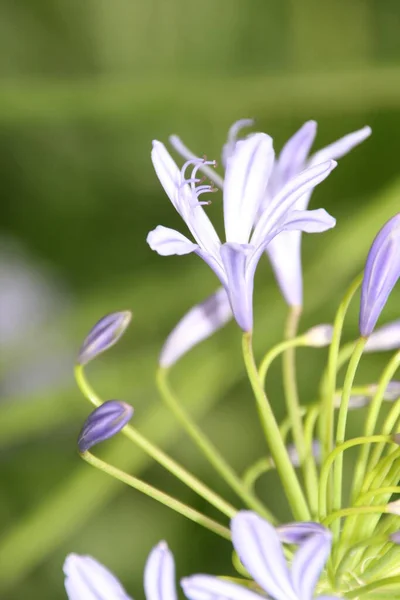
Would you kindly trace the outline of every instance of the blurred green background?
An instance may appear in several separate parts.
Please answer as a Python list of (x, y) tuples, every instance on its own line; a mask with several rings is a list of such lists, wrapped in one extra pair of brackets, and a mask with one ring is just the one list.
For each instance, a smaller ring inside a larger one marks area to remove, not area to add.
[[(104, 399), (119, 397), (135, 406), (135, 425), (240, 507), (162, 406), (155, 389), (154, 374), (163, 340), (185, 311), (216, 289), (214, 274), (195, 256), (163, 258), (150, 251), (144, 238), (155, 225), (182, 226), (151, 169), (150, 142), (176, 132), (197, 153), (219, 158), (228, 127), (238, 118), (255, 117), (258, 128), (274, 136), (276, 150), (307, 118), (319, 121), (317, 148), (369, 123), (374, 136), (341, 161), (338, 170), (313, 194), (313, 207), (325, 206), (339, 221), (335, 231), (304, 238), (305, 306), (302, 328), (331, 319), (346, 286), (360, 269), (377, 228), (400, 207), (399, 152), (400, 126), (400, 5), (398, 0), (250, 0), (204, 0), (200, 3), (175, 0), (3, 0), (0, 7), (0, 140), (1, 162), (0, 279), (0, 345), (1, 359), (0, 412), (0, 599), (64, 598), (62, 564), (67, 552), (91, 553), (115, 571), (134, 598), (142, 598), (142, 570), (151, 546), (166, 538), (176, 557), (178, 575), (204, 570), (215, 573), (231, 571), (229, 545), (146, 498), (99, 473), (80, 461), (75, 446), (78, 431), (90, 408), (73, 383), (73, 358), (89, 328), (106, 312), (129, 308), (135, 312), (135, 321), (120, 344), (88, 369), (91, 381)], [(233, 323), (184, 358), (174, 371), (173, 384), (180, 397), (239, 472), (266, 452), (241, 361), (239, 332)], [(113, 439), (99, 448), (99, 455), (214, 515), (206, 504), (156, 466), (124, 439)], [(256, 278), (256, 348), (258, 356), (280, 339), (286, 310), (265, 259)], [(299, 380), (304, 403), (313, 400), (326, 352), (299, 352)], [(277, 479), (271, 474), (260, 481), (258, 492), (283, 519), (288, 515)], [(358, 381), (376, 380), (387, 356), (365, 358)], [(268, 388), (279, 416), (283, 415), (279, 363), (271, 371)], [(357, 305), (352, 306), (346, 326), (347, 340), (356, 335)], [(399, 291), (388, 304), (383, 321), (398, 316)], [(222, 223), (219, 195), (207, 210), (215, 222)]]

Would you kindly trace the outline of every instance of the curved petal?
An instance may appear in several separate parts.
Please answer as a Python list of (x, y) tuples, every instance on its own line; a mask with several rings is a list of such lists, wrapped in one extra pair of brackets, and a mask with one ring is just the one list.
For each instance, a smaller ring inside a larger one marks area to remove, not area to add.
[(282, 225), (288, 212), (303, 194), (314, 187), (325, 179), (336, 166), (335, 161), (328, 161), (307, 169), (288, 182), (280, 192), (276, 195), (268, 206), (264, 210), (255, 228), (250, 241), (257, 248), (262, 245), (269, 234)]
[(374, 352), (381, 351), (396, 350), (400, 348), (400, 320), (396, 320), (379, 328), (371, 334), (364, 349), (364, 352)]
[(284, 543), (297, 545), (302, 543), (307, 540), (310, 536), (323, 533), (326, 531), (324, 526), (318, 523), (309, 521), (311, 522), (297, 522), (284, 524), (277, 527), (276, 528), (279, 538)]
[(245, 245), (225, 243), (221, 247), (220, 252), (227, 278), (226, 289), (230, 302), (233, 314), (239, 326), (245, 331), (251, 331), (253, 326), (253, 313), (252, 306), (253, 284), (253, 278), (248, 279), (246, 275), (246, 263), (247, 257), (251, 251), (251, 248)]
[(151, 157), (155, 171), (160, 182), (171, 202), (177, 211), (180, 212), (178, 204), (178, 200), (177, 191), (181, 183), (181, 174), (176, 164), (163, 144), (157, 140), (153, 140), (152, 147)]
[(272, 239), (266, 247), (266, 251), (269, 257), (278, 285), (285, 300), (289, 306), (302, 306), (303, 302), (303, 288), (302, 273), (301, 250), (301, 231), (282, 231)]
[(181, 585), (185, 595), (190, 600), (263, 600), (263, 596), (257, 594), (240, 585), (222, 580), (216, 577), (205, 575), (194, 575), (181, 580)]
[(232, 519), (231, 528), (233, 545), (241, 561), (251, 576), (262, 588), (268, 594), (276, 600), (300, 600), (292, 586), (291, 579), (278, 535), (274, 528), (270, 524), (255, 513), (248, 511), (241, 511)]
[(255, 124), (253, 119), (244, 118), (237, 121), (231, 126), (228, 132), (228, 136), (227, 141), (224, 145), (222, 151), (222, 163), (225, 169), (228, 160), (233, 153), (237, 142), (237, 138), (240, 130), (246, 127), (251, 127)]
[(156, 251), (160, 255), (164, 256), (177, 255), (184, 255), (193, 252), (198, 249), (198, 245), (192, 242), (182, 234), (173, 229), (162, 226), (159, 225), (147, 235), (146, 240), (152, 250)]
[(224, 183), (223, 199), (224, 209), (224, 221), (227, 243), (248, 243), (251, 230), (262, 200), (265, 194), (274, 159), (274, 154), (271, 137), (265, 134), (257, 133), (244, 140), (237, 142), (234, 151), (228, 159)]
[(193, 307), (179, 322), (168, 337), (162, 349), (159, 361), (160, 366), (166, 368), (170, 367), (192, 348), (210, 336), (225, 325), (232, 317), (232, 312), (227, 294), (224, 288), (220, 288), (218, 291), (209, 297), (203, 302)]
[(69, 554), (66, 559), (63, 568), (65, 575), (65, 587), (69, 600), (131, 600), (118, 580), (110, 571), (90, 556), (85, 556), (74, 554)]
[(317, 130), (317, 123), (311, 120), (307, 122), (289, 139), (280, 152), (274, 171), (275, 176), (275, 168), (277, 172), (277, 178), (274, 182), (276, 186), (274, 191), (279, 191), (288, 181), (304, 169), (307, 158), (315, 138)]
[(335, 142), (323, 148), (315, 153), (311, 158), (309, 164), (313, 165), (324, 162), (330, 159), (337, 160), (345, 155), (353, 149), (353, 148), (361, 143), (371, 135), (372, 131), (369, 126), (366, 126), (361, 129), (346, 135)]
[(145, 566), (144, 575), (144, 585), (146, 600), (177, 600), (177, 595), (175, 581), (175, 568), (173, 556), (165, 542), (160, 542), (150, 553)]
[(314, 210), (292, 210), (284, 223), (284, 230), (300, 230), (309, 233), (316, 233), (323, 232), (334, 227), (336, 224), (336, 220), (323, 209), (318, 209)]
[(325, 528), (325, 531), (310, 537), (302, 544), (296, 553), (293, 560), (291, 572), (291, 577), (294, 588), (299, 598), (303, 600), (312, 600), (315, 587), (324, 566), (330, 553), (332, 542), (332, 537), (330, 531)]

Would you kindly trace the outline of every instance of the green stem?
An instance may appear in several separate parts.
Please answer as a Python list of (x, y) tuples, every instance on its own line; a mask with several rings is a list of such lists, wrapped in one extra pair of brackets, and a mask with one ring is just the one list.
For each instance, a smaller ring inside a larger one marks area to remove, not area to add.
[[(379, 580), (358, 588), (350, 592), (347, 592), (346, 597), (351, 599), (352, 598), (363, 598), (363, 595), (369, 592), (374, 590), (378, 590), (383, 587), (394, 585), (398, 586), (400, 583), (400, 576), (394, 576), (392, 577), (386, 578)], [(397, 586), (394, 592), (399, 591)], [(396, 598), (393, 595), (392, 598)]]
[(274, 524), (277, 520), (264, 505), (244, 484), (242, 480), (225, 460), (216, 448), (182, 407), (172, 392), (168, 384), (167, 377), (167, 371), (164, 369), (159, 369), (157, 373), (157, 383), (159, 391), (165, 403), (194, 442), (217, 472), (223, 479), (235, 492), (248, 507), (257, 512)]
[[(382, 433), (386, 434), (390, 434), (394, 430), (396, 433), (400, 426), (400, 422), (398, 422), (400, 415), (400, 400), (398, 400), (391, 409), (382, 427)], [(379, 462), (383, 452), (384, 448), (384, 444), (379, 444), (374, 450), (371, 456), (371, 458), (368, 464), (367, 471), (369, 474)]]
[(362, 275), (359, 275), (350, 286), (343, 300), (340, 305), (335, 318), (333, 336), (329, 351), (326, 376), (322, 380), (326, 382), (324, 386), (320, 416), (320, 437), (322, 452), (322, 463), (332, 450), (333, 446), (334, 410), (334, 398), (336, 386), (336, 378), (338, 367), (338, 360), (341, 336), (345, 317), (349, 306), (352, 299), (362, 282)]
[[(364, 338), (360, 338), (357, 343), (349, 363), (344, 383), (342, 398), (339, 410), (336, 434), (336, 446), (343, 444), (345, 440), (345, 434), (347, 421), (348, 409), (352, 388), (356, 372), (367, 340)], [(342, 479), (343, 471), (343, 454), (339, 453), (334, 469), (333, 484), (333, 510), (338, 511), (342, 505), (342, 487), (343, 483)], [(334, 539), (337, 539), (340, 531), (340, 520), (335, 522), (333, 530)]]
[(348, 516), (356, 516), (368, 514), (384, 514), (391, 513), (387, 505), (378, 505), (376, 506), (372, 506), (350, 507), (341, 509), (337, 511), (331, 513), (321, 521), (322, 525), (329, 527), (332, 523), (341, 519)]
[(268, 371), (273, 361), (280, 355), (289, 349), (299, 347), (306, 347), (307, 345), (306, 337), (304, 335), (288, 340), (282, 342), (278, 344), (268, 351), (265, 355), (263, 359), (260, 364), (259, 371), (259, 376), (262, 386), (265, 387), (265, 382)]
[(106, 463), (89, 452), (86, 452), (81, 455), (84, 460), (99, 470), (102, 471), (168, 507), (189, 519), (201, 525), (207, 529), (228, 540), (231, 540), (230, 530), (194, 509), (174, 498), (137, 478), (126, 473), (117, 468)]
[(249, 332), (243, 334), (243, 356), (249, 379), (256, 401), (261, 422), (268, 445), (286, 494), (295, 519), (302, 521), (310, 520), (311, 516), (294, 468), (291, 462), (272, 410), (260, 380), (254, 358), (252, 346), (252, 334)]
[[(131, 425), (126, 425), (121, 432), (129, 439), (181, 481), (228, 517), (231, 518), (236, 514), (237, 509), (227, 502), (197, 478), (189, 472), (143, 436)], [(75, 367), (75, 375), (77, 383), (84, 396), (96, 407), (101, 405), (102, 401), (96, 394), (87, 381), (85, 377), (83, 368), (80, 364)]]
[[(363, 434), (366, 436), (372, 435), (374, 431), (382, 404), (385, 391), (389, 383), (393, 377), (400, 363), (400, 352), (397, 352), (392, 358), (384, 371), (379, 383), (377, 391), (372, 400), (368, 412)], [(365, 445), (361, 450), (357, 461), (353, 481), (352, 496), (353, 500), (358, 494), (361, 488), (365, 473), (367, 469), (367, 463), (369, 458), (370, 448)]]
[(315, 438), (314, 434), (315, 428), (319, 415), (320, 405), (315, 405), (310, 407), (305, 420), (304, 431), (306, 450), (305, 462), (306, 480), (307, 493), (310, 509), (313, 516), (318, 515), (318, 477), (317, 462), (314, 453), (313, 443)]

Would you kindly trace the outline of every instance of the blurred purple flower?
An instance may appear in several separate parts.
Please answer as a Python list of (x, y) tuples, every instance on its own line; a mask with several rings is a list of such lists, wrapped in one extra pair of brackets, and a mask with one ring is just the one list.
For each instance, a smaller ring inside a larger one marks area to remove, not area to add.
[(179, 322), (170, 334), (165, 342), (160, 355), (159, 363), (162, 368), (169, 368), (193, 347), (210, 336), (216, 331), (225, 325), (232, 317), (232, 312), (226, 292), (224, 288), (219, 288), (215, 293), (210, 296), (203, 302), (191, 308)]
[(82, 344), (78, 357), (78, 364), (85, 365), (101, 353), (107, 350), (119, 341), (131, 321), (132, 315), (131, 311), (121, 311), (106, 315), (95, 324)]
[(359, 326), (361, 336), (368, 337), (372, 332), (393, 288), (400, 276), (400, 213), (393, 217), (384, 225), (375, 238), (367, 257), (361, 291), (361, 300)]
[(325, 534), (326, 528), (321, 524), (314, 522), (301, 522), (297, 523), (290, 523), (277, 526), (276, 528), (280, 541), (284, 543), (299, 545), (306, 541), (311, 536), (321, 534)]
[[(64, 562), (65, 586), (67, 594), (69, 600), (131, 600), (118, 580), (110, 571), (90, 556), (85, 556), (74, 554), (69, 554)], [(144, 570), (144, 587), (147, 600), (177, 600), (175, 581), (175, 569), (173, 557), (165, 542), (160, 542), (150, 553)]]
[[(254, 275), (258, 262), (269, 243), (280, 231), (296, 229), (310, 232), (323, 231), (334, 226), (335, 220), (322, 209), (314, 211), (293, 210), (293, 206), (307, 192), (327, 177), (337, 163), (330, 160), (307, 169), (288, 181), (264, 209), (260, 210), (274, 163), (274, 155), (271, 138), (265, 134), (259, 133), (237, 143), (232, 154), (228, 157), (223, 192), (223, 202), (226, 243), (221, 242), (199, 199), (199, 195), (212, 191), (211, 186), (204, 184), (196, 175), (206, 161), (199, 159), (188, 161), (180, 171), (162, 143), (153, 141), (152, 160), (158, 177), (172, 203), (185, 222), (195, 240), (195, 243), (173, 229), (159, 226), (148, 234), (147, 240), (151, 248), (161, 255), (186, 254), (195, 252), (212, 268), (226, 290), (235, 319), (243, 331), (251, 331), (253, 326), (253, 311), (252, 302)], [(184, 173), (190, 164), (194, 167), (188, 179)]]
[(369, 337), (364, 349), (364, 352), (374, 352), (396, 350), (400, 348), (400, 320), (395, 320), (375, 330)]
[(115, 400), (110, 400), (105, 402), (93, 411), (86, 420), (80, 433), (78, 439), (78, 448), (81, 453), (85, 452), (93, 446), (105, 440), (110, 438), (122, 430), (132, 417), (134, 410), (129, 404)]
[[(323, 568), (330, 553), (332, 541), (330, 531), (313, 523), (315, 534), (306, 537), (295, 554), (290, 572), (285, 558), (278, 532), (266, 521), (253, 512), (241, 511), (232, 519), (231, 528), (233, 545), (242, 563), (252, 578), (272, 600), (311, 600)], [(264, 597), (239, 585), (212, 576), (202, 575), (195, 575), (182, 580), (182, 587), (186, 596), (191, 600), (262, 600)], [(319, 596), (320, 600), (333, 600), (334, 596)]]

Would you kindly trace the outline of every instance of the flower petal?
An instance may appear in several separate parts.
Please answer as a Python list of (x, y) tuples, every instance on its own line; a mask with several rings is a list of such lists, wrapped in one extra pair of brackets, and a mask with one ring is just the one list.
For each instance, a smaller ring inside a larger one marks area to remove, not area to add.
[(319, 577), (330, 553), (332, 542), (332, 536), (329, 530), (325, 530), (308, 538), (300, 547), (296, 553), (293, 560), (291, 572), (291, 577), (294, 588), (299, 598), (303, 600), (311, 600)]
[(95, 445), (112, 437), (121, 431), (131, 418), (134, 411), (133, 407), (123, 402), (116, 400), (108, 400), (93, 410), (85, 422), (78, 438), (78, 448), (81, 453), (85, 452)]
[(249, 280), (246, 276), (246, 263), (247, 257), (251, 252), (251, 248), (246, 245), (225, 243), (221, 247), (220, 252), (227, 278), (226, 289), (230, 302), (234, 317), (243, 331), (251, 331), (253, 326), (253, 311), (252, 306), (253, 284), (253, 276)]
[(168, 337), (162, 349), (159, 361), (160, 366), (166, 368), (170, 367), (193, 347), (210, 336), (225, 325), (232, 317), (232, 312), (227, 294), (224, 288), (220, 288), (218, 291), (209, 297), (203, 302), (193, 307), (179, 322)]
[(264, 244), (264, 240), (268, 237), (270, 233), (280, 227), (284, 221), (289, 210), (294, 206), (296, 202), (304, 193), (313, 188), (325, 179), (336, 166), (335, 161), (327, 161), (327, 162), (308, 168), (288, 182), (280, 192), (276, 195), (268, 206), (264, 210), (259, 220), (256, 225), (252, 236), (250, 242), (257, 248)]
[(90, 556), (85, 556), (74, 554), (69, 554), (66, 559), (63, 568), (65, 575), (65, 587), (69, 600), (131, 600), (118, 580), (110, 571)]
[(284, 223), (284, 230), (300, 230), (309, 233), (316, 233), (323, 232), (334, 227), (336, 224), (336, 220), (323, 209), (318, 209), (314, 210), (295, 210), (291, 211), (287, 219)]
[(149, 233), (146, 240), (152, 250), (156, 251), (160, 255), (164, 256), (175, 255), (184, 255), (195, 251), (198, 247), (198, 245), (192, 242), (182, 234), (173, 229), (159, 225)]
[(301, 306), (303, 303), (303, 289), (302, 274), (301, 251), (301, 231), (282, 231), (271, 240), (266, 247), (267, 253), (282, 295), (289, 306)]
[(181, 174), (176, 164), (165, 147), (161, 142), (154, 140), (153, 142), (151, 156), (154, 168), (161, 184), (173, 205), (180, 214), (177, 191), (181, 183)]
[(262, 588), (265, 592), (276, 600), (299, 600), (292, 585), (290, 576), (277, 532), (270, 524), (255, 513), (248, 511), (241, 511), (232, 519), (231, 528), (233, 545), (241, 561), (251, 576)]
[(241, 119), (235, 122), (230, 128), (228, 132), (228, 136), (227, 141), (224, 145), (222, 151), (222, 163), (225, 169), (226, 168), (227, 162), (230, 157), (233, 153), (235, 149), (238, 135), (241, 129), (248, 127), (252, 127), (254, 124), (254, 119), (246, 119)]
[(173, 556), (165, 542), (160, 542), (150, 553), (145, 566), (144, 575), (144, 585), (146, 600), (176, 600), (177, 596), (175, 581), (175, 568)]
[(274, 154), (271, 137), (265, 134), (257, 133), (237, 143), (233, 152), (227, 162), (223, 193), (225, 234), (227, 243), (248, 243), (251, 230), (262, 200), (265, 194), (274, 159)]
[(295, 522), (293, 523), (289, 523), (276, 527), (276, 530), (281, 541), (288, 544), (294, 544), (298, 545), (304, 542), (312, 535), (320, 534), (325, 532), (325, 527), (319, 523), (313, 522)]
[(379, 328), (371, 334), (364, 349), (364, 352), (374, 352), (381, 351), (396, 350), (400, 348), (400, 320), (396, 320)]
[(309, 164), (313, 165), (324, 162), (330, 159), (337, 160), (345, 155), (353, 149), (353, 148), (361, 143), (371, 135), (372, 131), (369, 126), (366, 126), (361, 129), (346, 135), (335, 142), (323, 148), (315, 153), (311, 158)]
[(317, 125), (316, 121), (308, 121), (289, 139), (282, 149), (280, 153), (274, 169), (274, 190), (277, 191), (292, 178), (304, 169), (307, 158), (316, 135)]
[(204, 575), (194, 575), (181, 580), (181, 586), (186, 597), (190, 600), (263, 600), (263, 596), (259, 595), (244, 587), (212, 576)]

